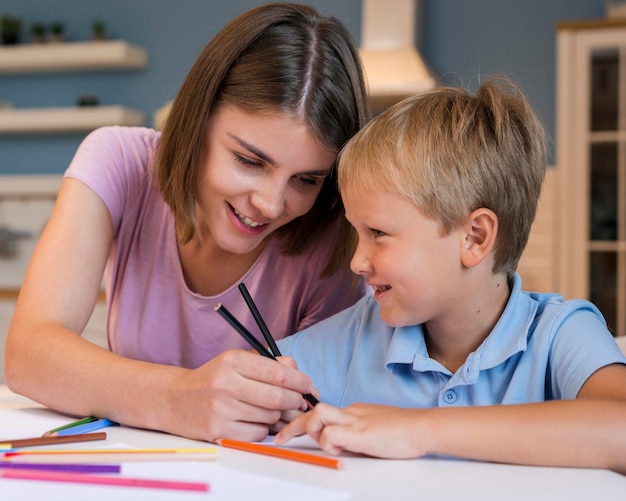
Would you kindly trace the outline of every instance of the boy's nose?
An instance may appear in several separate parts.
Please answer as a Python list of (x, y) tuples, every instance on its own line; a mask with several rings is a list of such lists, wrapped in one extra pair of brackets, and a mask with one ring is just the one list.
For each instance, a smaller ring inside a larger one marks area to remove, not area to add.
[(350, 263), (350, 269), (356, 274), (365, 275), (372, 270), (371, 262), (367, 256), (367, 254), (360, 244), (359, 246), (358, 244)]

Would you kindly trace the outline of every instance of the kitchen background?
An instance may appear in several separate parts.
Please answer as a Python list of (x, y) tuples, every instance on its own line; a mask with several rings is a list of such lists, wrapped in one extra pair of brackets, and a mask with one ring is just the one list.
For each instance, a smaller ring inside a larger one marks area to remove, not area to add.
[[(90, 40), (92, 21), (103, 20), (109, 38), (125, 40), (146, 50), (149, 60), (146, 68), (134, 71), (109, 71), (12, 75), (0, 75), (0, 101), (16, 107), (73, 106), (80, 95), (93, 95), (103, 104), (117, 104), (145, 112), (146, 125), (151, 125), (153, 112), (173, 98), (185, 74), (204, 45), (227, 21), (242, 11), (265, 2), (250, 0), (53, 0), (1, 0), (0, 13), (20, 17), (23, 22), (23, 41), (29, 41), (31, 24), (61, 22), (65, 25), (65, 39), (69, 41)], [(521, 84), (553, 138), (555, 127), (555, 25), (559, 21), (605, 17), (605, 0), (421, 0), (418, 11), (416, 44), (438, 81), (475, 87), (481, 77), (494, 73), (507, 73)], [(63, 173), (84, 134), (48, 135), (4, 135), (0, 136), (0, 174)], [(361, 0), (313, 0), (308, 2), (326, 13), (335, 15), (344, 21), (358, 42), (361, 35)]]
[[(102, 106), (120, 105), (139, 112), (145, 125), (152, 126), (155, 113), (173, 98), (186, 73), (205, 44), (223, 25), (240, 12), (265, 2), (249, 0), (53, 0), (1, 0), (0, 15), (18, 16), (22, 21), (22, 44), (30, 43), (32, 24), (41, 23), (49, 27), (57, 21), (63, 24), (65, 42), (90, 41), (93, 21), (104, 22), (107, 39), (123, 40), (146, 51), (148, 60), (144, 67), (134, 69), (10, 74), (0, 72), (0, 110), (75, 106), (79, 98), (94, 96)], [(506, 73), (520, 84), (545, 125), (550, 138), (551, 164), (555, 164), (556, 50), (555, 27), (558, 22), (605, 17), (608, 1), (597, 0), (420, 0), (416, 9), (415, 44), (435, 79), (440, 82), (475, 88), (483, 77), (496, 73)], [(3, 346), (15, 299), (28, 258), (52, 205), (61, 176), (86, 132), (40, 133), (18, 134), (0, 129), (0, 350)], [(358, 43), (362, 41), (362, 0), (311, 0), (306, 2), (344, 21)], [(85, 335), (103, 343), (104, 306), (99, 303)], [(0, 383), (2, 379), (2, 360), (0, 356)], [(548, 226), (553, 223), (548, 215)]]

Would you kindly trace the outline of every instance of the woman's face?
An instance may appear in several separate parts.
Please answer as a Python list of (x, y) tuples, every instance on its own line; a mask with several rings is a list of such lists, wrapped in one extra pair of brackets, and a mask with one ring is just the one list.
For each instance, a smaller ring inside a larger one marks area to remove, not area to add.
[(245, 254), (253, 251), (274, 231), (310, 210), (336, 158), (336, 152), (327, 148), (312, 136), (307, 126), (298, 118), (292, 115), (278, 113), (248, 113), (233, 105), (220, 103), (209, 120), (198, 180), (198, 218), (203, 236), (212, 238), (223, 250), (237, 254)]

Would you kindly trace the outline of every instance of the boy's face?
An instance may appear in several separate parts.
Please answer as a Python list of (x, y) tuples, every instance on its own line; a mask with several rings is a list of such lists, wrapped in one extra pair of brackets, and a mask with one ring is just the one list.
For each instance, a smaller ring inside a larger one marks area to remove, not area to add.
[(455, 299), (460, 299), (459, 277), (462, 269), (460, 254), (462, 247), (462, 228), (442, 237), (438, 223), (424, 216), (414, 203), (395, 192), (369, 190), (363, 193), (357, 190), (343, 190), (342, 194), (347, 218), (357, 231), (359, 242), (350, 266), (354, 272), (363, 276), (374, 291), (375, 298), (379, 304), (383, 322), (393, 326), (414, 325), (429, 322), (446, 321), (456, 306)]

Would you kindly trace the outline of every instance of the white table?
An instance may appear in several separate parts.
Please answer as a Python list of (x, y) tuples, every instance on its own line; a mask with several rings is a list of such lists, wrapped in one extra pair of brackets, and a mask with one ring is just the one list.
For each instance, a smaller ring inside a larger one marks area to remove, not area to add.
[[(311, 499), (399, 500), (406, 499), (443, 500), (457, 499), (504, 500), (611, 500), (626, 499), (626, 476), (603, 470), (527, 467), (442, 459), (383, 460), (345, 455), (343, 469), (335, 470), (220, 447), (217, 460), (209, 462), (123, 464), (123, 473), (132, 476), (153, 476), (159, 478), (205, 481), (211, 484), (210, 493), (192, 493), (133, 488), (82, 486), (67, 484), (0, 479), (1, 499), (76, 499), (94, 501), (99, 499), (132, 500), (151, 499), (245, 499), (249, 501), (262, 499), (300, 501)], [(14, 435), (19, 428), (23, 437), (25, 422), (38, 426), (28, 436), (36, 436), (46, 429), (71, 421), (68, 417), (51, 411), (0, 386), (0, 439), (21, 438)], [(194, 441), (166, 434), (123, 427), (112, 427), (105, 430), (108, 435), (106, 442), (98, 442), (99, 446), (121, 444), (138, 447), (206, 447), (206, 443)]]

